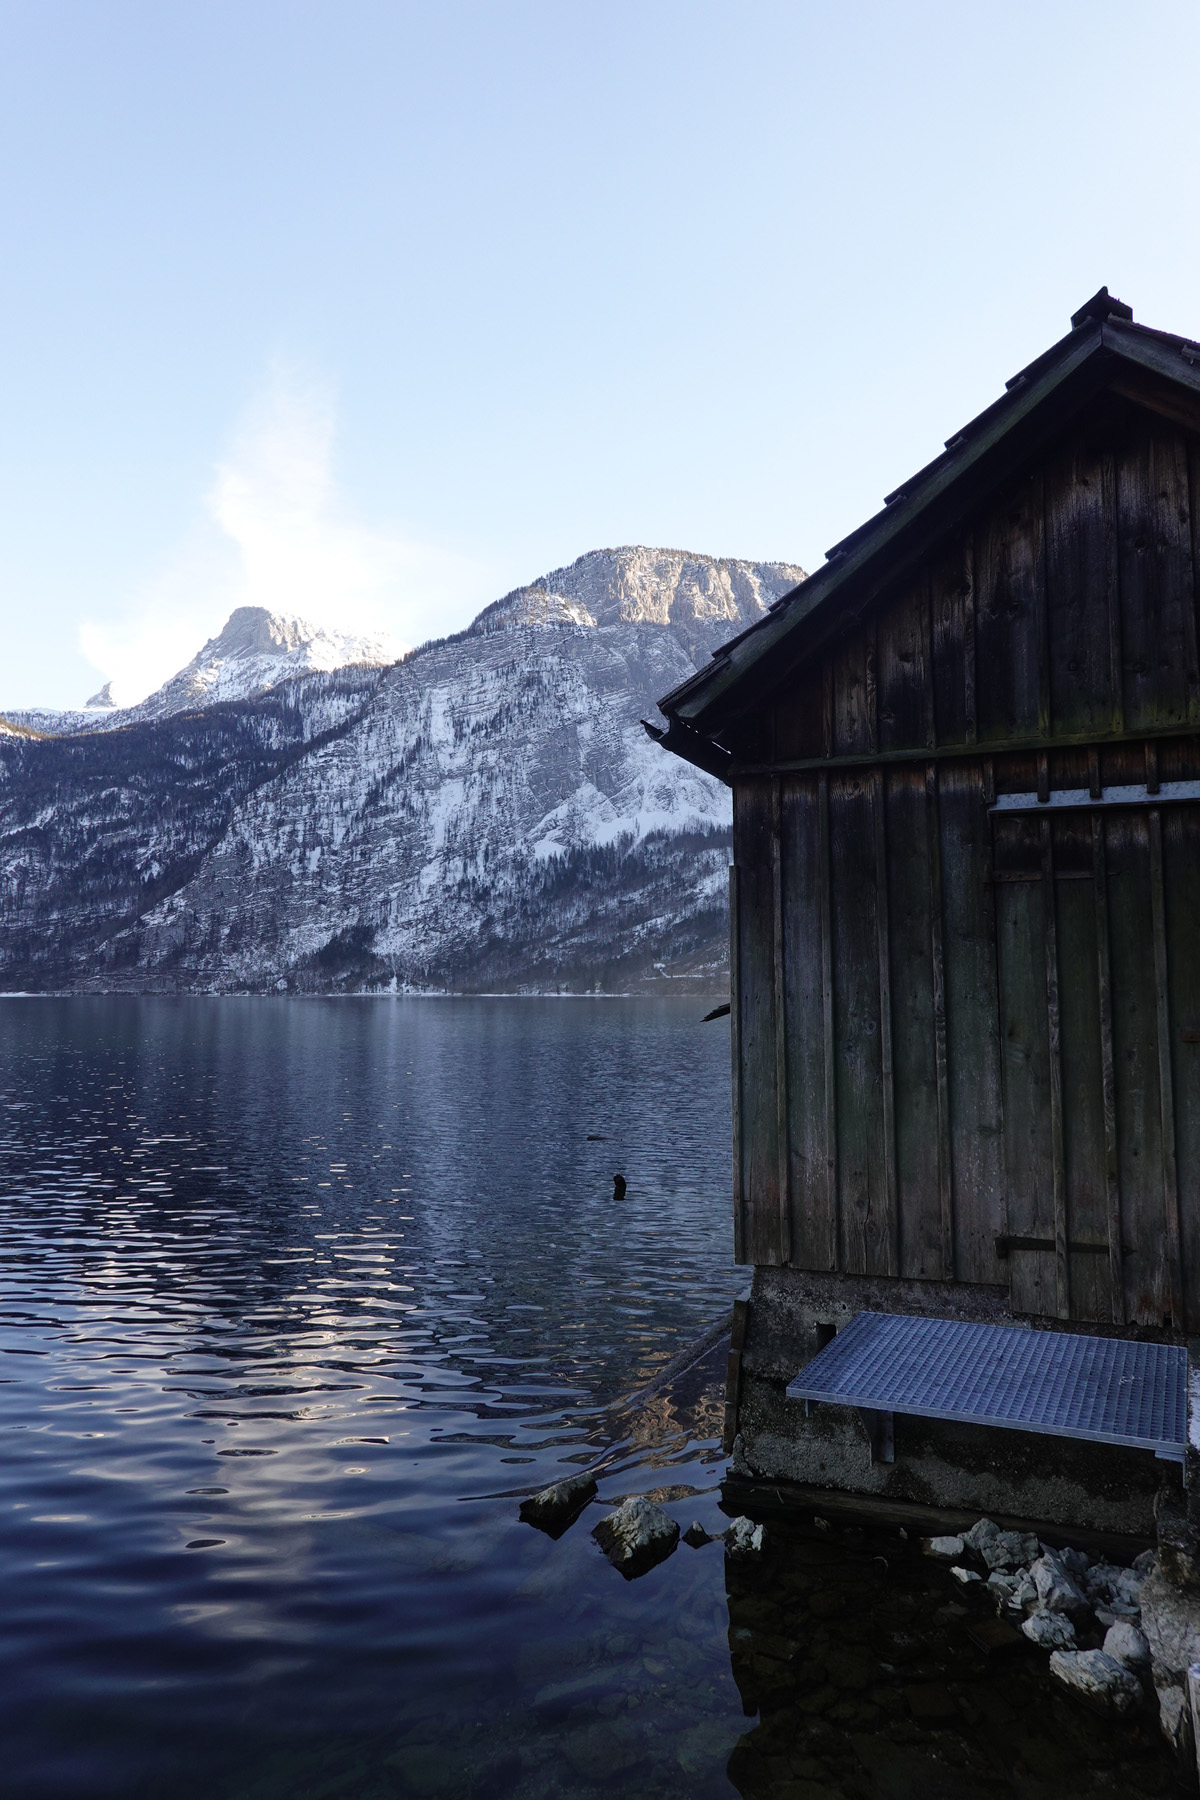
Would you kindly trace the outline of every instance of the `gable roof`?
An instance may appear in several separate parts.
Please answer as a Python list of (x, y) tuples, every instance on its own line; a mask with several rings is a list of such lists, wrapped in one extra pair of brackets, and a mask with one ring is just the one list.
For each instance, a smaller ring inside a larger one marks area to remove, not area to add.
[(667, 748), (715, 774), (724, 774), (731, 755), (719, 741), (719, 734), (783, 676), (859, 615), (887, 588), (1102, 390), (1113, 390), (1200, 431), (1200, 343), (1134, 323), (1131, 309), (1101, 289), (1072, 318), (1070, 332), (1007, 382), (1005, 394), (946, 441), (945, 451), (885, 498), (884, 508), (829, 550), (825, 564), (771, 607), (763, 618), (715, 651), (710, 663), (658, 701), (669, 728), (646, 728)]

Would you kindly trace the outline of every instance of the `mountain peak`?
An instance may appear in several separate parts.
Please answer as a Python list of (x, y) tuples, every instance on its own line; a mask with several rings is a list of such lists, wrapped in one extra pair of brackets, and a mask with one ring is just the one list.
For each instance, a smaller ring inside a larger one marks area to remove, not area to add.
[(805, 571), (796, 565), (713, 556), (676, 549), (629, 545), (591, 550), (572, 563), (509, 593), (479, 614), (472, 629), (488, 631), (517, 626), (560, 624), (588, 627), (628, 624), (683, 628), (721, 626), (724, 636), (758, 619), (773, 601), (805, 579)]

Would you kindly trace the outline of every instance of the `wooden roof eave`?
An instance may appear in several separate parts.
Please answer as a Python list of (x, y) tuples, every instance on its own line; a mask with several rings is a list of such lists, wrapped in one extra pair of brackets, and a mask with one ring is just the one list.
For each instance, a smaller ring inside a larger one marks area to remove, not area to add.
[[(1115, 385), (1133, 397), (1146, 397), (1118, 380), (1124, 364), (1132, 374), (1159, 378), (1156, 410), (1170, 413), (1172, 396), (1200, 429), (1200, 349), (1190, 342), (1110, 318), (1075, 331), (1013, 379), (1008, 392), (950, 441), (951, 448), (902, 486), (890, 504), (832, 549), (831, 560), (775, 605), (769, 614), (715, 652), (712, 662), (658, 701), (661, 712), (711, 741), (839, 629), (857, 618), (884, 587), (892, 585), (989, 491), (1016, 471), (1038, 445), (1098, 392)], [(681, 735), (667, 746), (686, 756), (691, 741)]]

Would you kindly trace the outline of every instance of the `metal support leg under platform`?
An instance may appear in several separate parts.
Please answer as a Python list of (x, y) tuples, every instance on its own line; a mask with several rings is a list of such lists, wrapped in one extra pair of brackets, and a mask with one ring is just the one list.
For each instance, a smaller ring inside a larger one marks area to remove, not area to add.
[(1149, 1450), (1164, 1459), (1183, 1461), (1186, 1435), (1187, 1354), (1183, 1347), (1021, 1327), (865, 1312), (859, 1314), (804, 1367), (786, 1390), (789, 1399), (850, 1405), (877, 1414), (900, 1414), (1029, 1431)]

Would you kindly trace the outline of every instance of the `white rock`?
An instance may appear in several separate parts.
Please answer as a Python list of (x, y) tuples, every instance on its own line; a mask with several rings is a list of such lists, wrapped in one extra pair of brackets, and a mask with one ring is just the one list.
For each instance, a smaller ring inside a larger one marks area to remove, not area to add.
[(960, 1536), (936, 1536), (922, 1539), (922, 1549), (925, 1554), (936, 1558), (950, 1560), (963, 1555), (965, 1550), (964, 1537)]
[(1090, 1602), (1053, 1552), (1048, 1552), (1031, 1564), (1030, 1573), (1036, 1588), (1038, 1606), (1050, 1612), (1083, 1612), (1088, 1610)]
[(974, 1583), (979, 1583), (982, 1579), (976, 1572), (960, 1566), (953, 1566), (950, 1570), (951, 1575), (955, 1578), (964, 1586)]
[(1189, 1709), (1187, 1696), (1181, 1687), (1165, 1685), (1155, 1688), (1159, 1704), (1159, 1721), (1162, 1732), (1167, 1741), (1178, 1753), (1183, 1754), (1186, 1748), (1189, 1723)]
[(1147, 1575), (1135, 1569), (1126, 1569), (1114, 1564), (1099, 1563), (1089, 1569), (1082, 1580), (1088, 1599), (1094, 1607), (1106, 1609), (1116, 1616), (1136, 1617), (1141, 1607), (1141, 1590)]
[(1154, 1571), (1157, 1565), (1157, 1555), (1153, 1549), (1147, 1549), (1134, 1558), (1132, 1565), (1133, 1570), (1144, 1579)]
[(1073, 1625), (1064, 1612), (1052, 1612), (1039, 1608), (1022, 1621), (1020, 1629), (1027, 1638), (1041, 1648), (1053, 1650), (1073, 1650), (1076, 1646), (1076, 1638)]
[(1135, 1671), (1148, 1668), (1151, 1658), (1150, 1648), (1144, 1633), (1130, 1621), (1123, 1620), (1115, 1623), (1107, 1630), (1103, 1645), (1104, 1653), (1114, 1658)]
[(1002, 1612), (1012, 1609), (1013, 1599), (1020, 1580), (1019, 1576), (1000, 1571), (993, 1571), (988, 1577), (986, 1585), (994, 1600), (998, 1611)]
[(746, 1556), (760, 1554), (764, 1545), (764, 1529), (761, 1523), (756, 1523), (745, 1516), (739, 1516), (733, 1520), (723, 1535), (727, 1551), (732, 1556)]
[(981, 1518), (964, 1534), (964, 1543), (970, 1549), (982, 1554), (984, 1544), (996, 1538), (1000, 1532), (1000, 1527), (988, 1518)]
[(1035, 1535), (1012, 1532), (998, 1532), (995, 1537), (990, 1538), (982, 1544), (979, 1552), (989, 1569), (1013, 1569), (1032, 1563), (1038, 1556), (1040, 1545)]
[(1138, 1678), (1123, 1664), (1101, 1650), (1074, 1651), (1055, 1650), (1051, 1655), (1049, 1666), (1052, 1675), (1093, 1709), (1109, 1714), (1126, 1714), (1140, 1703), (1142, 1692)]
[(1064, 1547), (1055, 1552), (1058, 1559), (1067, 1572), (1078, 1581), (1091, 1568), (1091, 1560), (1085, 1553), (1071, 1547)]
[(613, 1565), (627, 1576), (640, 1574), (670, 1554), (676, 1547), (679, 1536), (679, 1526), (671, 1516), (644, 1496), (634, 1496), (600, 1521), (594, 1529), (593, 1535)]

